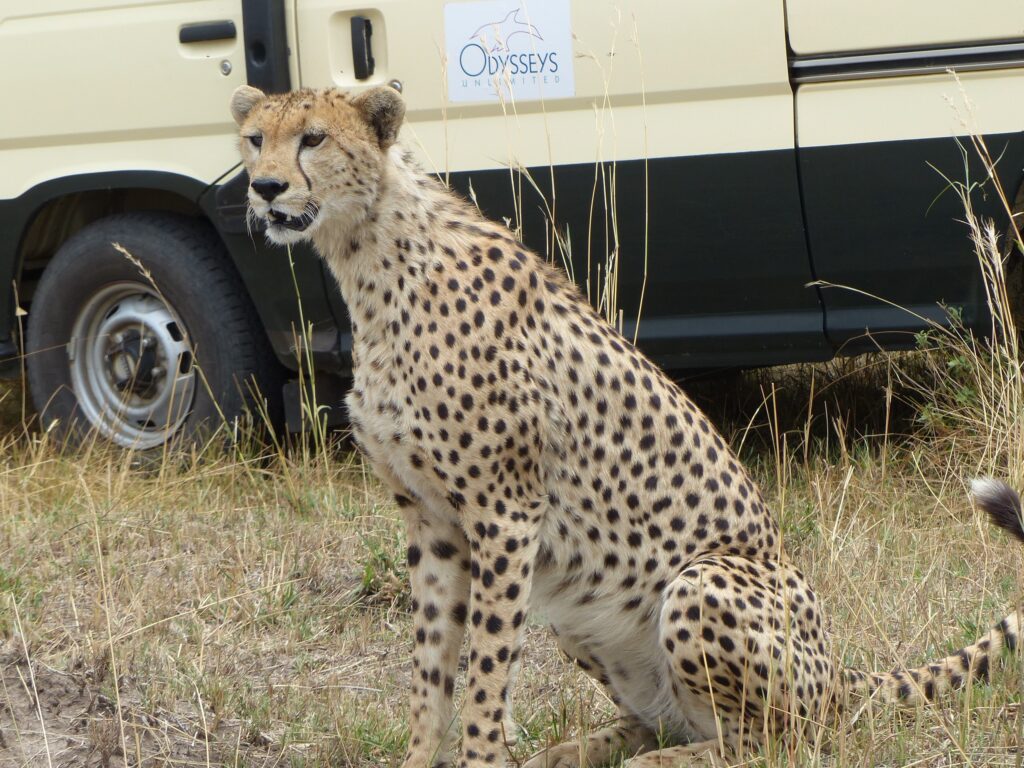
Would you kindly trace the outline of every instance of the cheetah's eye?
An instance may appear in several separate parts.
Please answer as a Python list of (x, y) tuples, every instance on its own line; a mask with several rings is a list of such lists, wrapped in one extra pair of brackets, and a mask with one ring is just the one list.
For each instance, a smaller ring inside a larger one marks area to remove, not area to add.
[(306, 147), (315, 147), (319, 145), (323, 142), (325, 135), (321, 133), (308, 133), (303, 136), (302, 141), (302, 145)]
[(247, 137), (254, 147), (261, 148), (263, 141), (263, 136), (259, 134), (251, 135)]

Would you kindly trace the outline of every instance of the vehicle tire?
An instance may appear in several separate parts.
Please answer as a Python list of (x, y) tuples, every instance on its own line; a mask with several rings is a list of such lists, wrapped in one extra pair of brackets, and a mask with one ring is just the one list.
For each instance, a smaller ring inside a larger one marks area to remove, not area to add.
[[(26, 342), (29, 388), (44, 429), (73, 445), (94, 434), (123, 447), (143, 450), (199, 439), (225, 424), (230, 428), (249, 410), (256, 425), (280, 420), (283, 370), (275, 358), (251, 301), (218, 236), (205, 221), (167, 213), (135, 212), (106, 217), (78, 231), (62, 245), (46, 268), (30, 305)], [(119, 243), (134, 259), (114, 248)]]

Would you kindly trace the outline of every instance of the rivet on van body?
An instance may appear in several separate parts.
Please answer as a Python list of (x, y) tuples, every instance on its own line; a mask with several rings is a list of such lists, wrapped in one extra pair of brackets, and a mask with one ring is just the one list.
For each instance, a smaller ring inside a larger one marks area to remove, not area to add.
[(232, 63), (228, 60), (222, 60), (220, 64), (220, 70), (223, 75), (228, 76), (232, 71)]

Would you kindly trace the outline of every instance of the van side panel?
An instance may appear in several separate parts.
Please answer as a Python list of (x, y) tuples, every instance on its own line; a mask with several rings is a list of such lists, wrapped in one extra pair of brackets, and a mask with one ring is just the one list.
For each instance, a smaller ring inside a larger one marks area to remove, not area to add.
[[(792, 148), (791, 91), (788, 80), (783, 3), (775, 0), (718, 0), (714, 3), (649, 0), (573, 0), (570, 9), (575, 58), (573, 62), (576, 96), (565, 99), (504, 103), (446, 103), (446, 70), (459, 65), (444, 56), (448, 43), (457, 47), (460, 41), (445, 41), (444, 14), (447, 0), (389, 0), (368, 11), (366, 5), (348, 0), (303, 0), (297, 7), (302, 83), (307, 86), (363, 87), (400, 79), (407, 108), (406, 144), (419, 150), (427, 168), (441, 173), (492, 168), (496, 163), (535, 166), (730, 152)], [(353, 77), (349, 21), (356, 14), (373, 19), (374, 76), (359, 82)]]
[(938, 47), (967, 42), (991, 41), (1024, 37), (1024, 4), (1017, 0), (984, 0), (980, 3), (960, 0), (804, 0), (785, 0), (790, 47), (798, 54), (914, 47)]
[[(922, 326), (921, 316), (945, 321), (945, 312), (936, 302), (962, 309), (965, 323), (984, 332), (989, 321), (978, 263), (964, 222), (964, 206), (950, 184), (972, 186), (971, 201), (976, 215), (995, 219), (1002, 234), (1009, 221), (968, 135), (983, 135), (1011, 204), (1024, 178), (1024, 101), (1006, 96), (1024, 90), (1024, 69), (962, 74), (958, 82), (949, 74), (800, 85), (797, 90), (797, 128), (799, 160), (809, 239), (818, 278), (842, 286), (822, 290), (829, 340), (849, 353), (875, 348), (880, 340), (888, 345), (913, 346), (912, 331)], [(880, 332), (904, 331), (881, 338)], [(864, 336), (868, 328), (875, 338)]]
[[(241, 53), (242, 18), (239, 0), (140, 1), (127, 5), (116, 0), (36, 0), (0, 3), (0, 70), (18, 75), (4, 79), (6, 103), (31, 105), (23, 109), (7, 109), (0, 124), (0, 200), (15, 198), (31, 188), (54, 177), (107, 171), (149, 169), (212, 182), (237, 160), (233, 123), (226, 105), (234, 88), (245, 82), (245, 68)], [(236, 37), (182, 44), (179, 38), (183, 25), (211, 21), (232, 21)], [(223, 75), (224, 61), (232, 68)]]

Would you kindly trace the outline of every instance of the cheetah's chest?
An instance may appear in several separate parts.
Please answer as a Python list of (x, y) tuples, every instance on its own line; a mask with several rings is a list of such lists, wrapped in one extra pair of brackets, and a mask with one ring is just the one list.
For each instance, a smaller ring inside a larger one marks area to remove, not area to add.
[(393, 345), (357, 337), (353, 346), (354, 369), (353, 386), (346, 399), (353, 436), (378, 475), (398, 486), (396, 492), (412, 492), (421, 498), (448, 506), (443, 491), (423, 470), (427, 466), (422, 446), (411, 433), (415, 412), (407, 401), (409, 385), (400, 376), (400, 371), (395, 364)]

